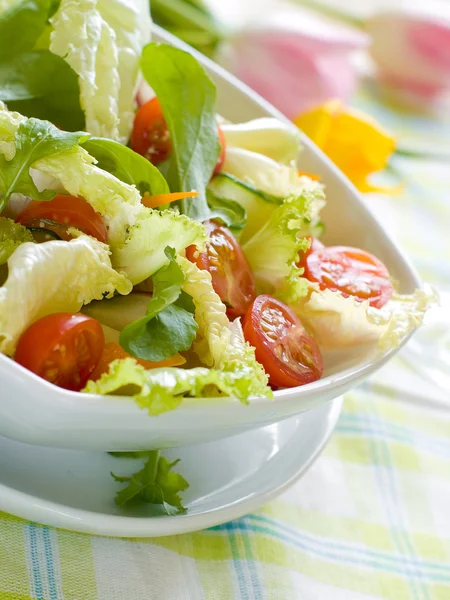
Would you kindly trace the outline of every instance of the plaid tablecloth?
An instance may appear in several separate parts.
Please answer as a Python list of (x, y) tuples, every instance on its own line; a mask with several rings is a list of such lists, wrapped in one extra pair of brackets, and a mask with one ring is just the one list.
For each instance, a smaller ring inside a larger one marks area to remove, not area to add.
[[(95, 537), (50, 529), (0, 513), (0, 600), (336, 600), (450, 600), (450, 394), (433, 387), (399, 356), (367, 383), (347, 395), (337, 429), (322, 456), (293, 488), (258, 512), (207, 531), (159, 539), (123, 540)], [(450, 169), (444, 161), (398, 157), (393, 164), (409, 186), (402, 198), (368, 198), (371, 207), (409, 252), (426, 280), (450, 289)], [(423, 119), (401, 117), (364, 94), (356, 101), (394, 128), (398, 123), (405, 138), (430, 142), (448, 144), (450, 130), (442, 126), (427, 127)]]

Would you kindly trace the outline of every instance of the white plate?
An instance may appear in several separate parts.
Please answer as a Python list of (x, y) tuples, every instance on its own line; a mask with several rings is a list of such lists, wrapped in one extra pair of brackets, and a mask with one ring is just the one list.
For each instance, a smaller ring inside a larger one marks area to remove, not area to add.
[[(149, 417), (130, 398), (108, 397), (80, 394), (57, 388), (0, 354), (0, 435), (31, 444), (67, 448), (104, 451), (109, 450), (125, 451), (182, 446), (216, 440), (269, 424), (314, 408), (343, 394), (360, 383), (392, 357), (396, 350), (375, 356), (360, 352), (352, 356), (343, 350), (332, 365), (326, 364), (324, 377), (319, 381), (300, 387), (276, 392), (274, 402), (264, 398), (254, 398), (247, 407), (232, 399), (185, 399), (178, 409), (156, 417)], [(328, 201), (323, 216), (327, 228), (325, 240), (328, 244), (342, 244), (364, 248), (374, 253), (387, 265), (401, 292), (408, 293), (420, 285), (420, 280), (406, 258), (364, 204), (355, 188), (328, 158), (306, 137), (300, 160), (302, 170), (318, 174), (326, 185)], [(215, 64), (158, 28), (154, 38), (190, 50), (205, 67), (218, 87), (218, 113), (235, 122), (270, 116), (282, 120), (290, 127), (296, 127), (255, 93)]]
[(148, 508), (144, 505), (132, 512), (119, 509), (114, 503), (114, 495), (121, 485), (115, 483), (109, 473), (130, 473), (139, 463), (126, 459), (118, 459), (102, 453), (62, 450), (31, 446), (0, 437), (0, 510), (34, 521), (79, 532), (124, 537), (147, 537), (179, 534), (212, 526), (231, 520), (256, 509), (275, 497), (302, 475), (320, 453), (332, 432), (340, 413), (343, 400), (339, 398), (315, 409), (277, 424), (220, 441), (166, 451), (164, 455), (170, 459), (182, 458), (176, 469), (192, 484), (182, 497), (189, 512), (179, 516), (148, 516)]

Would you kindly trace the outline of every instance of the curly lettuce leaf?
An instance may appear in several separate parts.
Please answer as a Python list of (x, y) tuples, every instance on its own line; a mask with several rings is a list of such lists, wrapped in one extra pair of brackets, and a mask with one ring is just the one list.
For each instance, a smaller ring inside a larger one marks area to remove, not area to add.
[(148, 303), (145, 316), (127, 325), (120, 333), (120, 344), (126, 351), (134, 357), (156, 362), (170, 358), (179, 352), (189, 350), (196, 335), (198, 327), (192, 312), (179, 305), (178, 301), (182, 293), (182, 288), (185, 278), (184, 273), (176, 261), (176, 254), (173, 248), (167, 248), (165, 252), (169, 262), (155, 273), (152, 278), (153, 286), (153, 292), (152, 297)]
[[(226, 160), (221, 172), (231, 175), (248, 184), (261, 193), (244, 194), (239, 198), (247, 213), (247, 223), (240, 235), (240, 241), (244, 243), (259, 231), (270, 217), (277, 207), (285, 198), (299, 196), (310, 192), (315, 194), (316, 201), (311, 207), (311, 225), (317, 224), (319, 220), (319, 214), (325, 203), (321, 184), (304, 176), (299, 176), (297, 169), (291, 166), (283, 165), (261, 154), (240, 148), (227, 148)], [(279, 201), (267, 201), (273, 198)]]
[(81, 235), (69, 242), (61, 241), (52, 241), (44, 244), (24, 243), (17, 248), (8, 261), (9, 273), (6, 282), (0, 289), (0, 351), (10, 355), (13, 354), (19, 338), (25, 329), (38, 319), (52, 313), (61, 312), (78, 312), (84, 304), (107, 297), (111, 297), (116, 291), (122, 294), (128, 294), (132, 288), (131, 284), (125, 276), (116, 272), (111, 266), (107, 246), (86, 235)]
[(112, 248), (112, 256), (113, 264), (117, 269), (126, 272), (133, 284), (138, 284), (146, 279), (168, 263), (168, 259), (165, 253), (165, 248), (170, 245), (178, 253), (190, 245), (194, 244), (202, 248), (206, 241), (206, 232), (202, 224), (187, 217), (171, 210), (160, 211), (142, 208), (133, 227), (129, 228), (129, 234), (124, 244)]
[(320, 187), (312, 191), (304, 191), (299, 195), (288, 197), (281, 206), (276, 207), (267, 221), (258, 232), (245, 242), (242, 247), (254, 274), (259, 293), (272, 295), (288, 303), (294, 303), (301, 297), (306, 295), (308, 291), (308, 281), (301, 277), (303, 269), (298, 267), (299, 253), (308, 249), (310, 242), (305, 236), (311, 233), (311, 224), (315, 216), (316, 206), (323, 200), (323, 193)]
[(79, 77), (81, 107), (85, 112), (87, 130), (94, 135), (108, 138), (125, 143), (131, 131), (134, 109), (134, 100), (135, 88), (138, 82), (140, 52), (150, 38), (151, 22), (148, 3), (143, 0), (136, 1), (128, 0), (61, 0), (59, 8), (51, 20), (52, 27), (50, 50), (65, 60)]
[[(18, 119), (15, 114), (1, 111), (1, 120), (3, 125), (9, 121), (10, 130), (16, 129), (13, 139), (7, 129), (3, 140), (7, 145), (8, 158), (0, 152), (0, 211), (2, 210), (10, 197), (13, 193), (19, 193), (37, 199), (49, 199), (55, 194), (51, 192), (40, 192), (34, 183), (29, 168), (38, 160), (74, 147), (81, 141), (87, 139), (88, 134), (81, 132), (70, 133), (62, 131), (47, 121), (43, 121), (33, 118), (22, 120)], [(0, 123), (0, 137), (2, 134), (2, 127)]]
[(307, 296), (291, 306), (319, 344), (324, 349), (345, 348), (355, 347), (361, 345), (376, 344), (382, 352), (398, 347), (406, 336), (421, 325), (426, 311), (435, 300), (434, 294), (428, 289), (417, 289), (413, 294), (407, 295), (395, 294), (385, 307), (381, 309), (372, 308), (367, 301), (359, 302), (352, 297), (344, 297), (340, 292), (328, 290), (318, 291), (312, 285)]
[(271, 397), (272, 393), (267, 384), (268, 378), (262, 366), (256, 361), (254, 348), (245, 341), (239, 319), (231, 323), (226, 314), (226, 308), (214, 290), (209, 272), (200, 269), (194, 264), (182, 257), (178, 257), (178, 261), (185, 274), (184, 291), (192, 298), (195, 308), (195, 317), (199, 327), (194, 349), (202, 362), (207, 365), (221, 371), (233, 373), (240, 379), (241, 385), (246, 387), (249, 395), (260, 395)]
[(288, 164), (297, 160), (301, 147), (301, 135), (299, 130), (294, 126), (289, 126), (277, 119), (273, 118), (261, 118), (238, 124), (228, 123), (222, 123), (221, 128), (226, 141), (227, 148), (242, 148), (265, 156), (279, 163)]
[(11, 219), (0, 217), (0, 265), (6, 263), (17, 247), (24, 243), (34, 241), (33, 236), (30, 231), (23, 226), (15, 222)]
[[(95, 382), (89, 381), (83, 392), (92, 394), (132, 396), (138, 405), (150, 415), (155, 416), (177, 408), (185, 398), (204, 398), (233, 397), (247, 403), (249, 397), (254, 395), (252, 383), (248, 377), (243, 377), (240, 372), (223, 371), (201, 367), (189, 369), (175, 368), (160, 368), (148, 370), (137, 364), (136, 359), (129, 358), (115, 361), (110, 365), (109, 372), (104, 374)], [(269, 388), (266, 395), (272, 394)]]
[(143, 468), (130, 476), (120, 476), (110, 473), (117, 482), (128, 484), (117, 493), (115, 501), (118, 506), (123, 507), (131, 502), (143, 502), (154, 505), (161, 505), (165, 514), (171, 515), (185, 512), (185, 508), (182, 503), (180, 493), (186, 490), (189, 486), (188, 482), (179, 474), (172, 470), (180, 461), (179, 459), (171, 463), (165, 458), (159, 455), (159, 451), (154, 450), (144, 452), (112, 453), (116, 458), (137, 459), (146, 458)]
[(170, 134), (172, 150), (167, 171), (167, 181), (172, 192), (188, 191), (195, 190), (199, 192), (198, 198), (180, 200), (180, 211), (193, 219), (204, 221), (211, 217), (206, 197), (206, 186), (211, 177), (219, 155), (219, 145), (215, 110), (216, 88), (202, 67), (192, 55), (169, 45), (151, 43), (144, 48), (141, 64), (143, 75), (156, 94), (161, 105)]

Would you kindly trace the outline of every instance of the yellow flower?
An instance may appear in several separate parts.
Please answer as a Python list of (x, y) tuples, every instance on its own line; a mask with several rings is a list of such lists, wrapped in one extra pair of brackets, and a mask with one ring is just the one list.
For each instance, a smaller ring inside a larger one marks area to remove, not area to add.
[(343, 171), (361, 192), (390, 192), (397, 191), (393, 188), (382, 188), (374, 186), (367, 181), (369, 175), (383, 169), (395, 148), (395, 138), (391, 135), (371, 117), (355, 109), (346, 107), (340, 100), (331, 100), (295, 118), (294, 123), (310, 137), (339, 168)]

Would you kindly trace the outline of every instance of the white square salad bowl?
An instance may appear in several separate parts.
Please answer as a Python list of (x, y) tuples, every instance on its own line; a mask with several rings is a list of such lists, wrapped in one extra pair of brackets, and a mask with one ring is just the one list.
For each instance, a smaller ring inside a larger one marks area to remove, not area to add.
[[(160, 449), (215, 440), (280, 421), (334, 399), (360, 383), (390, 359), (397, 350), (378, 355), (349, 357), (346, 352), (326, 368), (324, 378), (304, 386), (275, 392), (274, 399), (253, 398), (247, 406), (232, 398), (185, 399), (176, 410), (155, 417), (147, 415), (130, 397), (98, 396), (66, 391), (47, 382), (0, 354), (0, 435), (26, 443), (61, 448), (106, 451), (131, 451), (147, 449)], [(322, 216), (326, 226), (325, 243), (360, 247), (372, 252), (384, 262), (397, 282), (400, 293), (411, 293), (421, 284), (418, 276), (399, 248), (389, 237), (365, 205), (356, 189), (317, 147), (305, 137), (301, 160), (302, 170), (319, 174), (326, 187), (327, 205)], [(215, 82), (218, 89), (218, 113), (233, 122), (241, 122), (261, 117), (274, 117), (293, 127), (277, 110), (220, 67), (181, 43), (176, 38), (155, 27), (154, 39), (178, 46), (193, 53)]]

